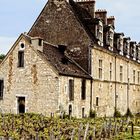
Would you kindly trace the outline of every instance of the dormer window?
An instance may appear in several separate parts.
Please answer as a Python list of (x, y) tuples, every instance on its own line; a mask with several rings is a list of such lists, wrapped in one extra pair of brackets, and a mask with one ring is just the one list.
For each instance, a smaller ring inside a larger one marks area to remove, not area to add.
[(120, 35), (117, 40), (117, 48), (118, 50), (120, 55), (123, 55), (123, 37), (124, 36)]
[(96, 26), (96, 37), (99, 41), (99, 45), (102, 46), (103, 46), (103, 24), (100, 20), (99, 22)]
[(140, 44), (138, 44), (137, 47), (137, 59), (140, 64)]
[(129, 58), (129, 54), (130, 50), (129, 52), (130, 48), (130, 38), (128, 37), (129, 38), (124, 38), (124, 44), (123, 48), (124, 54), (127, 58)]
[(113, 41), (114, 33), (113, 29), (110, 28), (108, 32), (107, 31), (106, 40), (106, 45), (108, 45), (109, 50), (113, 51)]
[(132, 59), (133, 57), (133, 60), (136, 60), (136, 42), (130, 42), (130, 55)]

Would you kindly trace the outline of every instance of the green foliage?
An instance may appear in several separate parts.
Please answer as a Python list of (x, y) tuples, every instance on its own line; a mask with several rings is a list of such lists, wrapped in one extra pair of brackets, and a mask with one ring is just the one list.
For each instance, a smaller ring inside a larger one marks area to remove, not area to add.
[[(38, 135), (39, 139), (44, 139), (49, 140), (52, 134), (54, 138), (58, 138), (61, 140), (66, 140), (71, 139), (72, 134), (74, 131), (74, 140), (78, 139), (79, 133), (81, 137), (84, 137), (85, 132), (87, 124), (89, 124), (89, 127), (87, 135), (87, 139), (91, 139), (93, 135), (93, 130), (96, 128), (97, 139), (100, 134), (102, 129), (105, 124), (109, 124), (110, 121), (112, 126), (112, 131), (114, 130), (113, 126), (114, 126), (116, 121), (117, 123), (117, 126), (120, 122), (120, 118), (116, 118), (115, 122), (113, 118), (98, 118), (96, 117), (95, 119), (89, 118), (80, 119), (74, 118), (69, 119), (68, 117), (61, 119), (58, 117), (52, 117), (48, 118), (41, 114), (27, 113), (23, 114), (16, 114), (18, 115), (10, 114), (0, 114), (0, 136), (9, 137), (10, 137), (15, 140), (26, 139), (35, 139), (36, 135), (37, 137)], [(123, 134), (122, 139), (128, 138), (128, 135)], [(95, 111), (90, 111), (93, 116), (97, 113)], [(115, 140), (122, 137), (114, 137), (116, 138)], [(127, 124), (123, 124), (124, 127)], [(135, 118), (131, 118), (131, 120), (133, 119)]]
[(128, 107), (126, 114), (123, 116), (128, 117), (133, 117), (133, 115), (129, 108)]
[(90, 118), (95, 118), (96, 116), (96, 111), (94, 110), (90, 110), (89, 115)]
[(0, 58), (2, 61), (5, 57), (5, 55), (4, 54), (0, 54)]
[(120, 110), (119, 112), (116, 108), (114, 112), (114, 117), (122, 117), (121, 112), (120, 114)]

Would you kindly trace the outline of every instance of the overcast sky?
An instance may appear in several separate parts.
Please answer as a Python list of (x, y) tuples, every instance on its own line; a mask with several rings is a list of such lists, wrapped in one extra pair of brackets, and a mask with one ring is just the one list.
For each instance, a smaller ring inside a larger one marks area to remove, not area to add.
[[(46, 4), (47, 0), (11, 0), (13, 1), (7, 0), (0, 0), (0, 54), (2, 53), (6, 54), (21, 33), (25, 32), (29, 32), (28, 31), (34, 22), (44, 6)], [(108, 12), (108, 16), (115, 16), (116, 20), (116, 31), (119, 32), (124, 32), (125, 36), (130, 36), (132, 40), (139, 42), (140, 38), (139, 33), (140, 35), (140, 12), (139, 7), (140, 1), (138, 0), (96, 0), (96, 9), (106, 9)]]

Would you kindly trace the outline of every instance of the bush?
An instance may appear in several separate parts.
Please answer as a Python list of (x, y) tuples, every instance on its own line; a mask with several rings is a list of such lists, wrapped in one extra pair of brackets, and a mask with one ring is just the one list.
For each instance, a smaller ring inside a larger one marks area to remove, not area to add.
[(126, 114), (123, 116), (128, 117), (133, 117), (133, 115), (129, 108), (128, 107)]
[(114, 117), (121, 117), (122, 116), (120, 112), (119, 110), (118, 112), (117, 108), (114, 113)]
[(95, 118), (96, 116), (96, 111), (94, 110), (90, 110), (89, 117), (91, 118)]

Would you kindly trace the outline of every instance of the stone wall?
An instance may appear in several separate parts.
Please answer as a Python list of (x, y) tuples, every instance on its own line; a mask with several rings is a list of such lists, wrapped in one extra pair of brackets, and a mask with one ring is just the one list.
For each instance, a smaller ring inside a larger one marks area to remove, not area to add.
[[(92, 75), (94, 80), (93, 85), (93, 108), (98, 112), (96, 113), (100, 116), (111, 116), (113, 115), (115, 106), (121, 113), (121, 114), (125, 114), (128, 107), (129, 107), (132, 112), (135, 113), (139, 112), (140, 104), (139, 92), (140, 88), (140, 83), (138, 83), (138, 71), (140, 70), (139, 65), (138, 63), (123, 57), (110, 52), (104, 49), (97, 47), (99, 48), (94, 47), (92, 50)], [(102, 60), (102, 75), (103, 73), (102, 79), (99, 79), (99, 59)], [(120, 66), (124, 67), (123, 68), (122, 74), (123, 76), (122, 81), (120, 81)], [(112, 63), (112, 79), (110, 79), (110, 63)], [(100, 98), (99, 99), (99, 106), (96, 106), (96, 97)], [(134, 76), (133, 75), (133, 70), (135, 70), (135, 84), (133, 81)], [(115, 75), (116, 72), (116, 77)]]
[[(42, 59), (32, 48), (29, 43), (25, 39), (21, 37), (21, 39), (10, 52), (0, 67), (0, 78), (4, 79), (4, 95), (3, 100), (0, 100), (0, 105), (4, 112), (8, 112), (17, 113), (17, 98), (20, 97), (25, 97), (25, 102), (26, 112), (30, 112), (41, 113), (45, 114), (50, 115), (51, 112), (56, 112), (57, 109), (58, 111), (58, 96), (59, 84), (57, 78), (58, 80), (58, 75), (48, 62)], [(25, 58), (25, 62), (24, 67), (18, 67), (18, 53), (20, 45), (19, 46), (20, 42), (24, 42), (25, 44), (24, 54)]]
[(57, 0), (49, 0), (47, 4), (44, 8), (40, 15), (32, 27), (28, 34), (33, 37), (39, 36), (40, 37), (44, 40), (55, 45), (66, 45), (67, 47), (67, 53), (79, 64), (85, 69), (88, 70), (88, 59), (89, 61), (88, 54), (89, 53), (88, 46), (90, 45), (91, 41), (89, 37), (84, 29), (82, 23), (81, 25), (77, 16), (72, 9), (72, 7), (64, 0), (61, 1)]
[[(81, 88), (82, 80), (81, 78), (77, 78), (67, 77), (62, 76), (60, 79), (60, 88), (61, 86), (60, 95), (60, 101), (59, 101), (61, 105), (62, 106), (64, 111), (65, 111), (67, 115), (69, 111), (69, 105), (72, 105), (73, 110), (72, 111), (72, 115), (78, 117), (82, 118), (82, 109), (83, 107), (85, 111), (84, 112), (85, 116), (89, 116), (90, 106), (90, 97), (91, 91), (90, 91), (91, 89), (90, 80), (86, 80), (86, 96), (85, 100), (82, 100), (81, 97)], [(73, 79), (74, 81), (74, 101), (70, 101), (69, 98), (69, 79)]]

